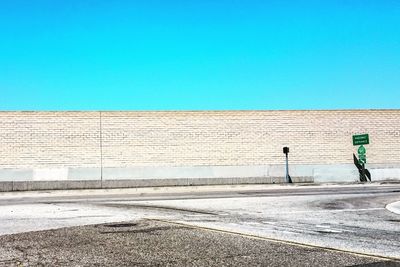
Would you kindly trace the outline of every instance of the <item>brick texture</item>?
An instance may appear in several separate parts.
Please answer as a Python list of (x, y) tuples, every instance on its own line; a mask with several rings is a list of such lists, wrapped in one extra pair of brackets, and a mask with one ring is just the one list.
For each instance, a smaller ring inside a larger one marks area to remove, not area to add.
[(329, 164), (352, 163), (352, 153), (357, 151), (352, 144), (352, 134), (370, 133), (370, 144), (366, 145), (368, 163), (383, 164), (400, 164), (400, 110), (332, 110), (330, 111), (254, 111), (134, 112), (0, 112), (0, 168), (43, 167), (61, 167), (66, 166), (89, 167), (168, 166), (243, 165), (283, 164), (282, 146), (290, 146), (290, 163), (301, 164)]
[(98, 112), (0, 112), (0, 168), (49, 167), (100, 167), (100, 121)]

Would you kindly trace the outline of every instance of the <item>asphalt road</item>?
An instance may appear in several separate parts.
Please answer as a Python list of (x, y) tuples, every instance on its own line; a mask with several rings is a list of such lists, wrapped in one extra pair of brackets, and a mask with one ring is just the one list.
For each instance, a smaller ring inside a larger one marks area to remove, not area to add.
[[(373, 185), (332, 186), (276, 186), (220, 187), (178, 190), (180, 189), (145, 191), (120, 190), (108, 191), (44, 192), (0, 195), (0, 255), (6, 255), (0, 261), (12, 263), (19, 261), (33, 265), (42, 262), (46, 265), (54, 265), (60, 259), (59, 265), (109, 265), (113, 262), (120, 266), (127, 265), (219, 266), (228, 265), (313, 266), (371, 264), (375, 266), (397, 266), (400, 259), (400, 216), (385, 209), (386, 204), (400, 200), (400, 185)], [(86, 226), (80, 225), (115, 222), (131, 221), (130, 227)], [(63, 244), (71, 244), (68, 249), (57, 250), (54, 239), (63, 240)], [(85, 257), (74, 258), (76, 250), (85, 251)], [(50, 229), (68, 227), (63, 229), (24, 233), (24, 232)], [(154, 230), (136, 232), (147, 227)], [(106, 235), (104, 229), (114, 232)]]
[(400, 266), (398, 263), (384, 259), (368, 257), (341, 252), (270, 241), (225, 233), (193, 228), (185, 226), (148, 220), (141, 220), (119, 224), (108, 224), (89, 226), (82, 226), (37, 232), (0, 236), (0, 266), (165, 266), (360, 266)]

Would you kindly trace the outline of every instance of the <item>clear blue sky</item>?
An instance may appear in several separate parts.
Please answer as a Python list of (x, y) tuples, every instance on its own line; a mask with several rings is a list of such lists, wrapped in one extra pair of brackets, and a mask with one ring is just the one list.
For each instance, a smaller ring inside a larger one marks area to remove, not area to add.
[(5, 0), (0, 2), (0, 110), (144, 110), (313, 109), (388, 108), (400, 108), (400, 0), (289, 1), (245, 0), (194, 0), (144, 1), (34, 0)]

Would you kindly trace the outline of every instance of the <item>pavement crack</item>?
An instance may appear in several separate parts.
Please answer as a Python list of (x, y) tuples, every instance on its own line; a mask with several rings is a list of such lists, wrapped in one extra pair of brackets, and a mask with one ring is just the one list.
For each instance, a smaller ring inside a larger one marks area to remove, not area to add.
[(137, 223), (118, 223), (114, 224), (106, 224), (102, 226), (107, 227), (118, 228), (121, 227), (131, 227), (136, 226), (139, 224)]
[(153, 205), (133, 204), (118, 204), (114, 203), (116, 204), (101, 204), (101, 206), (117, 208), (134, 209), (151, 209), (169, 211), (175, 211), (191, 213), (206, 215), (212, 215), (216, 216), (219, 215), (218, 213), (205, 211), (181, 208), (165, 206)]
[(173, 230), (178, 229), (189, 229), (186, 227), (176, 227), (166, 226), (163, 226), (159, 227), (155, 227), (142, 229), (128, 230), (107, 231), (100, 231), (101, 234), (108, 234), (127, 233), (131, 233), (135, 234), (140, 233), (151, 233), (159, 231)]

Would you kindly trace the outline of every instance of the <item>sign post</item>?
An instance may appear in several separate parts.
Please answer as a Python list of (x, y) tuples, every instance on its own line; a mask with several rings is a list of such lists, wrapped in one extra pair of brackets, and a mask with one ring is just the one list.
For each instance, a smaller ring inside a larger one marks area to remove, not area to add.
[(289, 147), (283, 147), (283, 153), (285, 154), (286, 158), (286, 174), (285, 179), (287, 183), (292, 183), (292, 182), (291, 178), (289, 174), (288, 163), (288, 159)]

